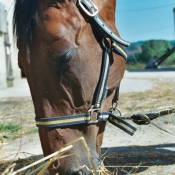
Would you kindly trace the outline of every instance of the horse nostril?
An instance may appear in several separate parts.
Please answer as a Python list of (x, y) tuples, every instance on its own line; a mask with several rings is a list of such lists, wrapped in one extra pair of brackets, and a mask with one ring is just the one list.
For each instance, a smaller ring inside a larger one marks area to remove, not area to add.
[(82, 171), (80, 169), (79, 171), (73, 172), (72, 175), (83, 175)]
[(76, 168), (72, 168), (68, 170), (66, 174), (67, 175), (83, 175), (82, 171)]
[(70, 168), (66, 171), (66, 175), (90, 175), (91, 174), (88, 170), (84, 169), (81, 169), (73, 167), (74, 168)]

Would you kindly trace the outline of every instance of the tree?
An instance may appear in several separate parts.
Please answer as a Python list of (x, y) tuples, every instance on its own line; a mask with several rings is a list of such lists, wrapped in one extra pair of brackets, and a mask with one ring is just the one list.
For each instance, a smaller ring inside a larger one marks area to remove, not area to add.
[(172, 47), (170, 42), (165, 40), (151, 40), (149, 41), (145, 41), (141, 47), (142, 49), (142, 53), (137, 54), (137, 60), (140, 62), (147, 63), (152, 59), (156, 59), (163, 55), (167, 50), (167, 49)]

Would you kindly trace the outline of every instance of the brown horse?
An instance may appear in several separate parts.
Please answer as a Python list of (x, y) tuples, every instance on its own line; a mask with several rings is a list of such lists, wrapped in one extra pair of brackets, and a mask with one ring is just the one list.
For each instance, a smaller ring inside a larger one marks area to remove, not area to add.
[[(67, 143), (82, 136), (84, 137), (89, 147), (95, 166), (98, 167), (99, 163), (99, 158), (100, 148), (102, 144), (103, 137), (106, 121), (101, 121), (97, 122), (98, 113), (110, 110), (112, 102), (116, 89), (119, 85), (124, 73), (126, 61), (120, 53), (110, 52), (110, 70), (108, 80), (106, 80), (108, 92), (106, 94), (106, 98), (103, 98), (101, 104), (96, 106), (95, 110), (90, 110), (92, 122), (78, 124), (75, 122), (66, 125), (66, 120), (62, 122), (63, 126), (55, 125), (48, 127), (53, 124), (51, 119), (55, 117), (64, 119), (64, 116), (81, 116), (81, 114), (87, 114), (94, 104), (96, 94), (98, 94), (98, 86), (100, 78), (102, 74), (103, 59), (105, 54), (104, 49), (106, 44), (110, 49), (113, 43), (108, 35), (103, 32), (100, 33), (101, 27), (98, 31), (91, 20), (98, 13), (105, 22), (114, 32), (118, 34), (115, 24), (115, 14), (116, 0), (93, 0), (93, 4), (90, 0), (85, 1), (77, 0), (16, 0), (14, 15), (14, 32), (17, 38), (17, 46), (19, 50), (18, 57), (19, 66), (26, 76), (30, 89), (35, 109), (36, 119), (39, 122), (38, 127), (46, 119), (49, 124), (44, 127), (39, 127), (39, 134), (42, 147), (45, 156), (46, 156), (58, 150)], [(62, 159), (57, 162), (58, 168), (49, 167), (50, 174), (71, 175), (83, 175), (92, 174), (87, 170), (79, 167), (85, 165), (91, 169), (87, 156), (81, 143), (77, 143), (69, 153), (73, 152), (73, 156)], [(87, 3), (91, 3), (94, 10), (91, 11), (88, 7)], [(103, 40), (101, 33), (104, 33)]]

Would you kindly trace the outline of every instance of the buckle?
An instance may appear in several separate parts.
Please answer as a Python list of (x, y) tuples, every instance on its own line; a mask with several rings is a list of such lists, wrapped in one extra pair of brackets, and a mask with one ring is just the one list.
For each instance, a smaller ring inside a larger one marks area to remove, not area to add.
[(93, 108), (93, 105), (88, 111), (89, 114), (90, 112), (90, 122), (87, 124), (94, 124), (98, 123), (98, 119), (94, 120), (92, 117), (92, 114), (95, 112), (99, 112), (100, 110), (100, 108)]
[(131, 118), (133, 121), (135, 123), (139, 125), (148, 125), (150, 123), (150, 119), (147, 115), (143, 114), (133, 114), (135, 115), (131, 116)]
[(83, 0), (78, 0), (78, 3), (81, 8), (88, 16), (93, 17), (97, 15), (99, 11), (96, 5), (91, 1), (89, 2), (93, 5), (88, 7), (92, 9), (92, 8), (96, 11), (92, 13), (86, 9), (82, 2), (81, 1)]
[(118, 103), (119, 102), (113, 102), (112, 106), (110, 110), (112, 114), (116, 115), (116, 113), (118, 113), (120, 118), (122, 115), (122, 113), (120, 109), (118, 107), (117, 109)]

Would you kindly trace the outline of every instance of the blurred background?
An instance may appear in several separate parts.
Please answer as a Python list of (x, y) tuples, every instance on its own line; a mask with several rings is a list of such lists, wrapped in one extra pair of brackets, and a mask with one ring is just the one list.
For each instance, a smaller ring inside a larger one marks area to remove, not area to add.
[(175, 68), (175, 55), (174, 51), (175, 41), (174, 42), (175, 36), (175, 0), (155, 0), (149, 1), (131, 0), (133, 1), (125, 0), (118, 0), (117, 4), (116, 17), (116, 25), (119, 31), (122, 38), (131, 42), (131, 47), (127, 48), (128, 54), (128, 58), (127, 69), (135, 69), (154, 68)]

